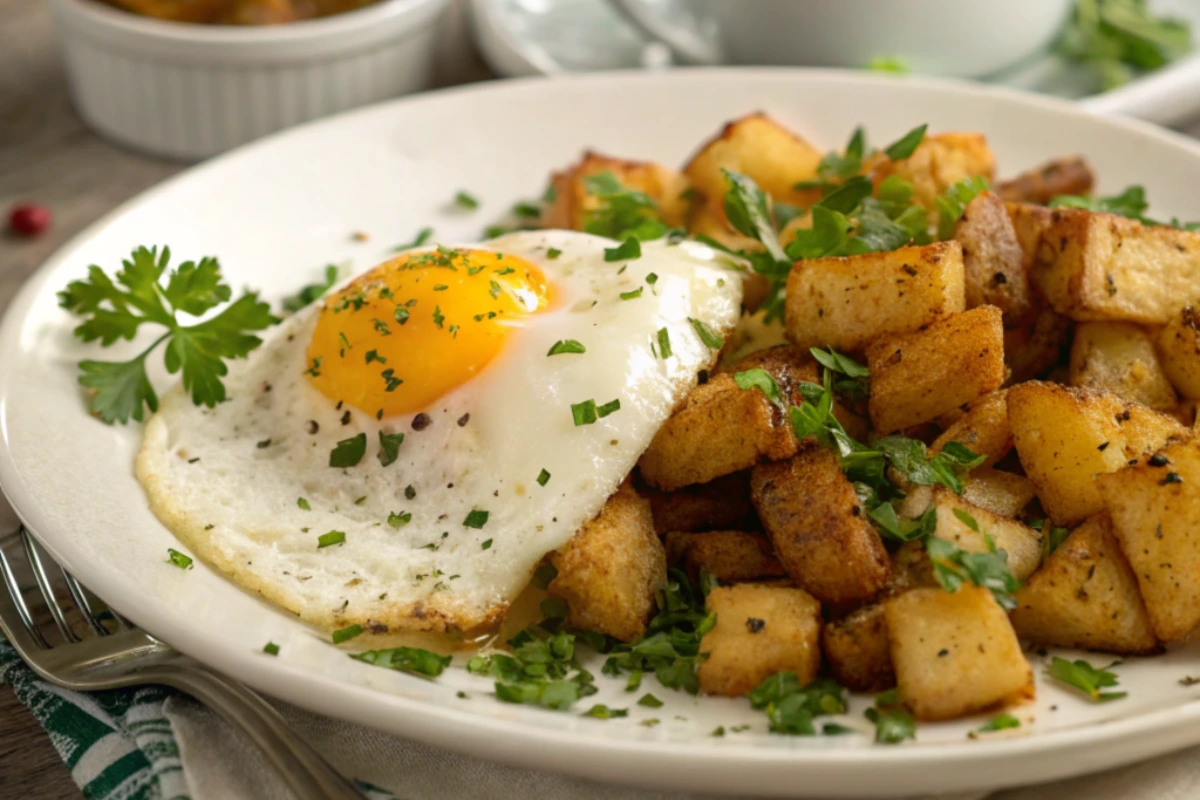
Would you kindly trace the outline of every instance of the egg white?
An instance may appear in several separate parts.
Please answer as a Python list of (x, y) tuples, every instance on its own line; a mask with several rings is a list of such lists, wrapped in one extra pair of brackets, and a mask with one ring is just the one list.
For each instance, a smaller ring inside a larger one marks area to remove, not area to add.
[[(739, 316), (742, 281), (712, 249), (691, 242), (643, 244), (641, 258), (616, 264), (603, 259), (609, 240), (566, 230), (513, 233), (475, 247), (518, 256), (538, 266), (555, 287), (561, 302), (510, 332), (502, 351), (480, 374), (424, 410), (431, 423), (414, 431), (414, 415), (376, 418), (332, 403), (306, 379), (306, 348), (320, 309), (314, 305), (287, 319), (247, 361), (234, 363), (225, 381), (230, 400), (211, 409), (195, 406), (179, 386), (166, 393), (146, 430), (136, 469), (155, 513), (193, 552), (245, 586), (326, 630), (359, 623), (370, 633), (418, 631), (475, 631), (496, 625), (544, 555), (564, 545), (619, 486), (677, 402), (718, 355), (703, 342), (688, 318), (700, 320), (720, 336), (730, 333)], [(367, 434), (367, 452), (357, 467), (330, 468), (330, 450), (361, 431)], [(589, 425), (575, 426), (570, 406), (585, 401), (620, 401), (620, 410)], [(380, 433), (405, 433), (397, 461), (384, 467), (378, 459)], [(546, 356), (553, 343), (569, 338), (583, 343), (587, 353)], [(318, 537), (332, 530), (345, 533), (345, 543), (318, 549)], [(657, 356), (658, 330), (668, 330), (672, 356)], [(472, 510), (489, 512), (482, 529), (463, 524)], [(388, 523), (389, 514), (412, 514), (399, 528)], [(640, 288), (641, 296), (623, 300), (620, 295)], [(544, 469), (550, 476), (543, 486), (537, 480)]]

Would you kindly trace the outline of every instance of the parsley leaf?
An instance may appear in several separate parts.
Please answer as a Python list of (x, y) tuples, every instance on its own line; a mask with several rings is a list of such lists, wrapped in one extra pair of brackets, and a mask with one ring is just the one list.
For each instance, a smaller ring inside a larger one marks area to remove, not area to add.
[(173, 565), (182, 569), (190, 569), (193, 565), (193, 559), (185, 554), (172, 548), (168, 548), (168, 561)]
[(952, 185), (941, 195), (935, 201), (939, 216), (938, 231), (938, 238), (944, 240), (952, 238), (955, 227), (968, 204), (981, 193), (990, 189), (990, 184), (985, 176), (977, 176), (963, 179)]
[(324, 295), (337, 281), (339, 277), (340, 269), (337, 265), (330, 264), (324, 268), (324, 280), (319, 282), (303, 286), (296, 294), (286, 297), (281, 301), (281, 305), (284, 310), (293, 313), (309, 305)]
[(454, 204), (459, 208), (465, 210), (476, 210), (479, 206), (479, 200), (467, 192), (460, 190), (454, 195)]
[(586, 352), (585, 346), (576, 340), (571, 339), (569, 340), (559, 340), (554, 343), (548, 351), (547, 356), (552, 356), (560, 354), (580, 354)]
[(488, 511), (480, 509), (473, 509), (468, 514), (463, 521), (464, 526), (477, 529), (482, 529), (486, 524), (490, 515)]
[(640, 242), (635, 236), (626, 236), (621, 244), (614, 248), (605, 248), (604, 253), (604, 258), (606, 262), (637, 259), (641, 257), (641, 249)]
[(330, 453), (329, 466), (340, 468), (352, 467), (358, 464), (364, 455), (366, 448), (367, 436), (364, 432), (355, 436), (339, 441), (335, 447)]
[(883, 150), (889, 159), (896, 161), (904, 160), (910, 157), (924, 139), (928, 124), (923, 124), (911, 130), (902, 137)]
[(431, 677), (439, 676), (451, 662), (452, 656), (444, 656), (421, 648), (401, 646), (389, 649), (372, 650), (350, 655), (354, 659), (376, 666)]
[(400, 244), (393, 247), (393, 252), (401, 252), (406, 250), (418, 248), (426, 243), (434, 234), (434, 229), (430, 227), (425, 227), (420, 229), (412, 241), (407, 243)]
[(567, 710), (581, 698), (596, 693), (593, 676), (579, 666), (575, 654), (575, 636), (564, 631), (551, 632), (540, 626), (534, 625), (525, 629), (507, 642), (513, 649), (512, 655), (498, 653), (490, 656), (475, 656), (468, 661), (467, 670), (473, 674), (495, 677), (495, 695), (502, 702), (536, 705), (555, 710)]
[(1019, 719), (1011, 714), (1007, 713), (1001, 713), (982, 726), (976, 729), (976, 733), (984, 733), (1020, 727), (1021, 723)]
[(768, 197), (748, 176), (722, 169), (724, 176), (729, 187), (724, 199), (724, 207), (728, 221), (737, 231), (760, 242), (774, 261), (784, 264), (790, 269), (790, 260), (779, 243), (770, 214)]
[(1013, 609), (1016, 604), (1012, 595), (1021, 585), (1008, 569), (1007, 554), (1004, 550), (997, 550), (990, 536), (986, 537), (990, 552), (974, 553), (963, 550), (950, 541), (932, 535), (925, 538), (925, 547), (933, 566), (934, 577), (942, 588), (951, 593), (955, 592), (967, 581), (981, 587), (989, 589), (999, 604), (1006, 609)]
[(766, 370), (759, 368), (749, 369), (734, 374), (734, 380), (739, 389), (743, 390), (758, 389), (774, 404), (782, 408), (786, 405), (781, 392), (775, 380)]
[(1120, 195), (1104, 197), (1087, 197), (1076, 195), (1060, 195), (1052, 199), (1049, 204), (1050, 207), (1063, 207), (1078, 208), (1096, 212), (1110, 213), (1135, 219), (1148, 224), (1159, 224), (1143, 216), (1149, 205), (1145, 197), (1145, 189), (1139, 185), (1128, 186)]
[(378, 438), (379, 436), (380, 449), (377, 455), (380, 464), (385, 467), (395, 462), (398, 457), (398, 451), (400, 446), (404, 440), (405, 436), (403, 432), (388, 434), (379, 431)]
[(912, 714), (896, 706), (896, 692), (893, 690), (877, 696), (875, 705), (864, 712), (864, 716), (875, 725), (875, 742), (882, 744), (897, 744), (907, 739), (915, 739), (917, 723)]
[(705, 323), (700, 320), (694, 318), (688, 317), (688, 320), (705, 346), (712, 350), (719, 350), (724, 344), (724, 339), (711, 330)]
[(195, 404), (213, 407), (227, 398), (221, 378), (228, 372), (225, 360), (244, 357), (262, 342), (249, 332), (262, 330), (277, 322), (267, 303), (259, 301), (257, 293), (246, 292), (212, 318), (189, 326), (181, 324), (179, 313), (200, 316), (231, 300), (232, 290), (222, 280), (219, 263), (213, 258), (184, 262), (168, 273), (171, 250), (139, 247), (123, 262), (113, 281), (99, 266), (90, 266), (87, 279), (74, 281), (58, 294), (60, 306), (86, 319), (74, 329), (75, 336), (86, 342), (99, 340), (104, 348), (121, 339), (133, 339), (143, 324), (163, 325), (168, 330), (136, 357), (125, 362), (81, 361), (79, 382), (94, 391), (88, 408), (106, 423), (143, 420), (145, 409), (157, 410), (158, 399), (145, 373), (145, 359), (160, 344), (165, 342), (164, 361), (169, 374), (181, 372), (182, 382)]
[(1047, 520), (1039, 519), (1029, 521), (1029, 526), (1043, 533), (1043, 545), (1042, 562), (1043, 564), (1072, 532), (1066, 527), (1051, 524), (1048, 530), (1045, 528)]
[(766, 712), (771, 732), (799, 735), (815, 735), (816, 731), (813, 721), (815, 716), (845, 713), (847, 706), (845, 689), (834, 681), (827, 679), (818, 679), (801, 687), (794, 672), (784, 671), (767, 678), (747, 695), (752, 707)]
[(605, 720), (610, 719), (628, 717), (628, 709), (609, 708), (606, 704), (595, 704), (587, 711), (580, 716), (590, 717)]
[(643, 192), (624, 187), (611, 172), (606, 171), (584, 178), (585, 192), (599, 200), (596, 208), (586, 213), (583, 228), (585, 232), (614, 239), (625, 239), (629, 237), (644, 241), (663, 237), (667, 232), (667, 227), (658, 217), (659, 210), (656, 202)]
[(1121, 663), (1115, 662), (1103, 668), (1096, 668), (1083, 659), (1071, 661), (1055, 656), (1047, 670), (1047, 676), (1078, 690), (1087, 696), (1094, 702), (1106, 702), (1127, 697), (1127, 692), (1105, 692), (1101, 689), (1118, 686), (1118, 677), (1108, 669)]

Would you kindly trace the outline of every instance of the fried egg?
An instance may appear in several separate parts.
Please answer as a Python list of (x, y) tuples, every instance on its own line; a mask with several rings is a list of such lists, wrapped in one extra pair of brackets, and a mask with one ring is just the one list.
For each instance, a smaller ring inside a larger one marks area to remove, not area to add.
[(639, 258), (614, 260), (612, 240), (568, 231), (527, 231), (474, 245), (415, 250), (379, 265), (283, 322), (249, 359), (233, 363), (225, 380), (229, 400), (213, 408), (197, 407), (179, 386), (164, 394), (158, 412), (147, 425), (136, 468), (154, 512), (190, 549), (239, 583), (324, 629), (361, 625), (367, 632), (484, 631), (497, 624), (545, 554), (563, 546), (617, 489), (677, 402), (715, 360), (720, 343), (738, 321), (742, 281), (713, 250), (693, 242), (644, 242)]

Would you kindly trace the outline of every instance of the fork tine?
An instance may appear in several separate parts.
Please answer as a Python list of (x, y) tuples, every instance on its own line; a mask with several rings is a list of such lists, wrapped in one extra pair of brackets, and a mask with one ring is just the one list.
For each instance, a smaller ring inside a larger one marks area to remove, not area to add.
[(0, 627), (19, 652), (31, 652), (38, 649), (49, 649), (49, 644), (33, 621), (32, 616), (25, 602), (17, 579), (3, 547), (0, 547), (0, 575), (7, 593), (0, 593)]
[(98, 612), (94, 610), (91, 596), (79, 583), (75, 577), (63, 569), (62, 571), (66, 585), (75, 602), (80, 609), (84, 618), (92, 629), (99, 635), (104, 636), (112, 633), (102, 623)]
[(73, 632), (66, 619), (43, 563), (38, 545), (34, 541), (28, 530), (22, 527), (21, 532), (21, 538), (37, 585), (48, 607), (55, 624), (64, 638), (68, 643), (80, 641), (79, 637)]

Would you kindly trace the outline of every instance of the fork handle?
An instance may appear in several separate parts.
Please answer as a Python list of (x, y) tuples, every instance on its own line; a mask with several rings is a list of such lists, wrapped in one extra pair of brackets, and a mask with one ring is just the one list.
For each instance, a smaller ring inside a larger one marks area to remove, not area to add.
[(149, 668), (141, 673), (144, 680), (169, 685), (190, 695), (212, 708), (229, 722), (244, 731), (261, 749), (268, 759), (277, 769), (299, 800), (365, 800), (365, 796), (300, 737), (291, 730), (278, 712), (259, 695), (240, 683), (210, 670), (195, 662), (182, 662)]

